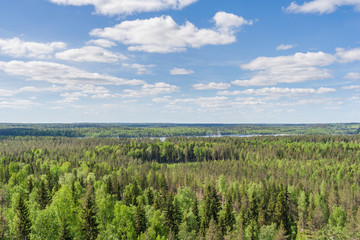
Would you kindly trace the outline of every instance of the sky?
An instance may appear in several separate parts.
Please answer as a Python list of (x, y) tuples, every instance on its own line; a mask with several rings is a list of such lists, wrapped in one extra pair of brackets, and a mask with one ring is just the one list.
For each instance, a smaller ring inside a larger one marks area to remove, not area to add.
[(87, 0), (0, 0), (0, 122), (33, 123), (107, 122), (208, 123), (317, 123), (360, 122), (360, 0), (273, 0)]

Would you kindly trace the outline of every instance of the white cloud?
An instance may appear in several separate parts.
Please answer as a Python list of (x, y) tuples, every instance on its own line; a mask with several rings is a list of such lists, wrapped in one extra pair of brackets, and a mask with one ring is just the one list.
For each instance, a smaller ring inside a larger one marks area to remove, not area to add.
[(54, 51), (59, 50), (66, 48), (66, 44), (63, 42), (37, 43), (39, 42), (27, 42), (23, 41), (18, 38), (6, 39), (0, 39), (0, 53), (13, 57), (17, 57), (40, 58), (49, 58)]
[(146, 73), (148, 74), (152, 72), (147, 68), (151, 68), (155, 66), (156, 65), (151, 64), (149, 65), (137, 64), (135, 63), (131, 64), (125, 63), (121, 65), (124, 67), (132, 68), (137, 70), (137, 74), (140, 75), (142, 75)]
[(231, 85), (227, 83), (219, 83), (211, 82), (207, 84), (199, 83), (201, 84), (194, 84), (193, 87), (194, 89), (199, 90), (222, 90), (230, 88)]
[(105, 39), (92, 39), (87, 42), (88, 45), (96, 45), (101, 47), (108, 48), (116, 46), (116, 43), (112, 41)]
[(238, 98), (234, 101), (224, 96), (216, 96), (214, 97), (199, 97), (195, 98), (175, 99), (166, 99), (165, 103), (167, 103), (166, 108), (173, 109), (180, 107), (181, 105), (185, 105), (189, 108), (189, 104), (193, 104), (199, 107), (201, 111), (216, 111), (220, 110), (227, 109), (239, 108), (249, 106), (262, 105), (264, 104), (263, 100), (256, 98)]
[(240, 17), (234, 14), (223, 12), (217, 12), (213, 19), (215, 22), (217, 28), (222, 32), (230, 32), (234, 30), (232, 29), (236, 29), (244, 25), (252, 25), (254, 21), (250, 20), (249, 21), (240, 16)]
[(356, 10), (360, 10), (360, 0), (312, 0), (314, 1), (305, 2), (303, 5), (299, 5), (295, 2), (293, 2), (285, 9), (289, 12), (294, 13), (310, 13), (327, 14), (332, 13), (337, 10), (338, 7), (347, 6), (354, 6)]
[[(199, 48), (205, 45), (221, 45), (233, 43), (236, 39), (234, 30), (239, 28), (243, 24), (250, 24), (250, 22), (245, 20), (240, 22), (241, 17), (235, 15), (222, 12), (220, 15), (216, 14), (214, 18), (217, 28), (213, 29), (199, 29), (188, 21), (183, 25), (179, 26), (170, 16), (164, 16), (141, 20), (125, 21), (112, 27), (108, 27), (103, 29), (95, 29), (90, 32), (90, 35), (102, 38), (110, 39), (124, 44), (129, 45), (128, 50), (131, 51), (141, 51), (153, 53), (155, 52), (160, 53), (180, 52), (186, 50), (186, 48)], [(233, 19), (227, 25), (223, 20), (228, 18)]]
[(333, 55), (321, 52), (309, 52), (307, 53), (297, 53), (293, 55), (273, 57), (259, 57), (249, 63), (239, 66), (244, 70), (254, 71), (256, 72), (253, 77), (248, 80), (238, 80), (232, 81), (232, 84), (243, 86), (258, 86), (275, 85), (279, 83), (292, 83), (331, 78), (332, 76), (331, 72), (327, 69), (321, 68), (319, 67), (327, 66), (335, 62), (336, 59)]
[(95, 46), (87, 46), (77, 49), (70, 49), (63, 52), (59, 52), (55, 54), (56, 58), (63, 60), (81, 62), (100, 62), (109, 63), (116, 62), (120, 59), (122, 60), (126, 60), (128, 59), (125, 55), (111, 52), (101, 47)]
[(348, 90), (353, 90), (360, 91), (360, 85), (353, 85), (349, 86), (346, 86), (342, 87), (343, 89)]
[(50, 83), (72, 85), (77, 84), (100, 85), (140, 85), (146, 83), (143, 81), (134, 79), (132, 80), (125, 79), (103, 74), (87, 72), (74, 67), (69, 66), (61, 64), (49, 62), (35, 61), (25, 62), (21, 61), (17, 61), (3, 62), (0, 61), (0, 69), (10, 75), (19, 76), (25, 77), (28, 80), (50, 82)]
[(25, 109), (32, 108), (30, 107), (41, 105), (38, 103), (33, 102), (30, 100), (16, 100), (12, 101), (0, 101), (0, 109)]
[(69, 93), (64, 93), (60, 95), (60, 96), (64, 98), (64, 99), (57, 102), (58, 103), (71, 103), (75, 101), (77, 101), (82, 97), (87, 97), (88, 95), (84, 93), (80, 92), (73, 92)]
[(356, 48), (348, 50), (346, 50), (342, 48), (337, 48), (336, 51), (336, 55), (339, 59), (340, 62), (347, 63), (356, 61), (360, 61), (360, 48)]
[(170, 74), (173, 75), (189, 75), (194, 73), (194, 71), (189, 69), (179, 68), (174, 68), (170, 70)]
[(319, 89), (307, 88), (291, 88), (265, 87), (267, 88), (255, 89), (249, 89), (242, 91), (223, 91), (216, 93), (219, 95), (252, 95), (265, 96), (278, 97), (282, 96), (289, 97), (301, 95), (316, 94), (321, 94), (332, 93), (336, 91), (336, 89), (330, 88), (320, 87)]
[(157, 98), (152, 99), (153, 102), (160, 103), (168, 102), (171, 97), (169, 96), (163, 96), (165, 97)]
[(345, 76), (343, 77), (350, 80), (359, 80), (360, 78), (360, 73), (358, 72), (351, 72), (349, 73)]
[(159, 11), (169, 9), (181, 9), (197, 1), (198, 0), (49, 0), (52, 2), (57, 4), (66, 5), (82, 6), (87, 5), (92, 5), (96, 8), (96, 13), (106, 15), (128, 14), (132, 14), (142, 12), (146, 12)]
[(282, 44), (278, 46), (277, 46), (276, 50), (280, 51), (281, 50), (288, 50), (293, 48), (297, 45), (293, 44)]
[(123, 92), (125, 93), (120, 95), (120, 96), (125, 97), (142, 97), (155, 96), (161, 94), (167, 94), (179, 91), (180, 89), (178, 86), (172, 85), (162, 82), (157, 82), (159, 83), (151, 84), (144, 84), (140, 90), (125, 89)]

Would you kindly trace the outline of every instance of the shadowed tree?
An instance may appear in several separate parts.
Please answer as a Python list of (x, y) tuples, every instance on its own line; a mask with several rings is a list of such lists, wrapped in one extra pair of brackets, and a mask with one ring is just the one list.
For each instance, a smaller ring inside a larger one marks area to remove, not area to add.
[(17, 206), (16, 207), (16, 211), (18, 219), (17, 226), (17, 238), (20, 240), (29, 240), (30, 238), (31, 228), (31, 224), (28, 207), (26, 205), (24, 201), (23, 196), (24, 195), (20, 194)]

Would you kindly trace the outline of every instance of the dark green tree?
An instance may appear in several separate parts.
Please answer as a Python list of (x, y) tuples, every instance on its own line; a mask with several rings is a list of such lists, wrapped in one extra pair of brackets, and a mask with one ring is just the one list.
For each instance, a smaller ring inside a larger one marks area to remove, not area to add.
[(228, 227), (231, 232), (233, 229), (233, 227), (236, 221), (235, 222), (235, 217), (233, 212), (233, 208), (232, 199), (230, 196), (226, 204), (225, 209), (225, 217), (224, 215), (225, 225), (227, 229)]
[(139, 236), (146, 231), (147, 227), (147, 222), (145, 210), (142, 202), (140, 202), (136, 209), (135, 216), (135, 228), (136, 236)]
[(98, 224), (96, 220), (96, 216), (97, 210), (95, 201), (95, 197), (94, 188), (91, 182), (90, 184), (89, 182), (82, 206), (82, 212), (81, 216), (83, 220), (82, 229), (83, 235), (85, 239), (90, 240), (95, 240), (97, 237), (99, 231), (98, 228)]
[(39, 204), (41, 209), (45, 209), (49, 201), (48, 196), (48, 191), (45, 185), (44, 181), (41, 181), (37, 193), (38, 193), (38, 197), (37, 200)]
[(29, 240), (30, 238), (31, 228), (31, 224), (29, 211), (24, 201), (24, 198), (22, 194), (20, 194), (18, 202), (16, 207), (16, 211), (18, 219), (17, 226), (17, 238), (20, 240)]

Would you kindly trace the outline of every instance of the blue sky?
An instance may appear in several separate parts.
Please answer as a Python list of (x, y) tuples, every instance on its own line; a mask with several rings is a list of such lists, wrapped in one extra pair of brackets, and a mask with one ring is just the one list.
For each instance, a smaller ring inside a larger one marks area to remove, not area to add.
[(165, 122), (188, 123), (305, 123), (360, 122), (360, 0), (311, 0), (307, 1), (229, 0), (218, 1), (212, 0), (20, 0), (14, 1), (0, 0), (0, 122)]

